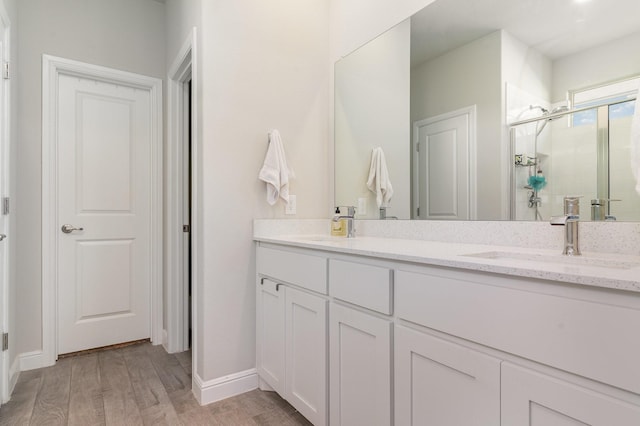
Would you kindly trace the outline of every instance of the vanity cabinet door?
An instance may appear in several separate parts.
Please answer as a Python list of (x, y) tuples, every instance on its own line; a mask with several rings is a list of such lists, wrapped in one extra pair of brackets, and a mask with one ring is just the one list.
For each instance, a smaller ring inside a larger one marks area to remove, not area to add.
[(259, 377), (280, 394), (284, 396), (285, 384), (285, 287), (268, 279), (262, 278), (257, 286), (256, 303), (256, 330), (257, 368)]
[(368, 425), (391, 425), (391, 322), (387, 320), (332, 303), (330, 309), (330, 422), (331, 426)]
[(500, 360), (427, 334), (400, 325), (395, 327), (394, 335), (395, 347), (395, 425), (435, 425), (500, 426)]
[(597, 426), (640, 426), (640, 407), (616, 399), (540, 373), (505, 362), (502, 366), (502, 426), (582, 426), (586, 425)]
[(287, 287), (285, 299), (286, 347), (286, 375), (285, 398), (292, 405), (304, 416), (316, 426), (327, 425), (327, 299)]

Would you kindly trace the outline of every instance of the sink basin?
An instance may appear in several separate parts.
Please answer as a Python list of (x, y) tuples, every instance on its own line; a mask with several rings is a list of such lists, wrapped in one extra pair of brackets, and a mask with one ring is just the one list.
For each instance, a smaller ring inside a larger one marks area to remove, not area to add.
[(625, 270), (640, 267), (640, 263), (636, 262), (620, 260), (612, 258), (606, 258), (586, 256), (565, 256), (560, 254), (556, 255), (499, 251), (484, 252), (469, 254), (463, 256), (488, 259), (508, 259), (537, 262), (561, 264), (573, 266), (591, 266)]

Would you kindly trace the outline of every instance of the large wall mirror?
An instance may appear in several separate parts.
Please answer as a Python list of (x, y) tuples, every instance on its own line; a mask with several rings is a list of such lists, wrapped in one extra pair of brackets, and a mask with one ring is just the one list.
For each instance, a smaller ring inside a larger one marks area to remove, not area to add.
[[(605, 206), (597, 220), (640, 220), (640, 200), (631, 166), (631, 126), (640, 79), (640, 2), (636, 0), (546, 0), (524, 1), (502, 0), (436, 0), (419, 12), (335, 63), (335, 205), (356, 205), (359, 219), (546, 220), (552, 215), (562, 214), (562, 197), (581, 195), (581, 220), (591, 220), (591, 200), (596, 199)], [(383, 151), (387, 174), (382, 167), (375, 152)], [(385, 189), (389, 182), (394, 190), (389, 201)]]

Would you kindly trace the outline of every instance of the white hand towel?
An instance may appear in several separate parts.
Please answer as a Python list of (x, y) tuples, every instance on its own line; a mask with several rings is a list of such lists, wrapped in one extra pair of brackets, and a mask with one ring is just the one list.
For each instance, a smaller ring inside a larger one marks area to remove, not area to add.
[(269, 145), (263, 166), (259, 173), (259, 179), (266, 182), (267, 194), (267, 201), (270, 205), (274, 205), (279, 197), (288, 203), (289, 199), (289, 180), (295, 177), (293, 170), (288, 167), (282, 142), (279, 131), (274, 129), (269, 134)]
[(640, 89), (635, 104), (635, 109), (631, 127), (630, 156), (632, 173), (636, 181), (636, 190), (640, 195)]
[(388, 207), (390, 201), (393, 194), (393, 188), (389, 176), (384, 153), (380, 147), (373, 149), (371, 158), (371, 162), (369, 176), (366, 184), (369, 190), (370, 190), (376, 194), (376, 201), (378, 208), (383, 207)]

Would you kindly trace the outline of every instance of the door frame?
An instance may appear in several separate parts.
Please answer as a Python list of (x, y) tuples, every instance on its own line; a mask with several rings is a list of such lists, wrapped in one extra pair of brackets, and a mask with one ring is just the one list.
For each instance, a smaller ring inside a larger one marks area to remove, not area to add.
[(416, 153), (419, 142), (419, 129), (424, 126), (432, 124), (436, 122), (446, 120), (460, 116), (468, 115), (468, 133), (469, 137), (468, 156), (467, 160), (469, 167), (468, 186), (469, 220), (477, 220), (477, 122), (477, 110), (476, 105), (473, 105), (424, 119), (415, 121), (412, 127), (413, 133), (412, 137), (413, 141), (411, 150), (412, 160), (412, 199), (411, 218), (417, 218), (416, 211), (420, 201), (419, 184), (419, 157)]
[[(1, 78), (2, 94), (0, 98), (0, 150), (2, 150), (2, 175), (0, 179), (2, 186), (0, 193), (4, 197), (11, 197), (11, 117), (10, 109), (11, 105), (11, 84), (8, 78)], [(12, 242), (10, 233), (11, 221), (10, 217), (7, 213), (4, 218), (6, 239), (3, 258), (1, 259), (3, 275), (0, 279), (1, 304), (0, 327), (0, 333), (9, 333), (10, 324), (9, 305), (9, 273), (12, 263), (12, 252), (11, 248)], [(9, 360), (9, 351), (0, 351), (0, 405), (8, 401), (17, 380), (17, 372), (10, 371)], [(11, 24), (8, 13), (5, 8), (4, 3), (0, 2), (0, 43), (2, 43), (2, 56), (0, 60), (2, 64), (10, 64), (11, 46), (10, 34)]]
[[(167, 177), (167, 218), (165, 231), (167, 236), (166, 255), (167, 274), (166, 279), (166, 303), (167, 315), (165, 349), (170, 353), (180, 352), (188, 349), (188, 325), (189, 299), (183, 284), (185, 263), (183, 254), (186, 249), (183, 239), (184, 167), (184, 139), (191, 125), (191, 216), (190, 220), (191, 230), (191, 278), (192, 354), (194, 367), (197, 351), (197, 300), (198, 229), (200, 229), (198, 215), (199, 191), (198, 178), (198, 155), (199, 149), (197, 127), (198, 83), (196, 57), (196, 28), (194, 27), (173, 61), (167, 76), (168, 88)], [(187, 84), (191, 80), (191, 123), (187, 122), (187, 108), (185, 94), (188, 89)]]
[(39, 367), (53, 365), (58, 357), (58, 281), (58, 268), (57, 245), (59, 235), (58, 228), (57, 160), (58, 156), (57, 126), (58, 102), (58, 78), (62, 75), (93, 79), (146, 91), (150, 93), (151, 147), (151, 217), (150, 228), (151, 232), (150, 271), (151, 282), (150, 311), (150, 340), (155, 344), (161, 343), (162, 317), (162, 278), (163, 274), (162, 251), (163, 244), (162, 219), (163, 176), (162, 171), (163, 150), (162, 97), (162, 80), (142, 75), (44, 54), (43, 58), (42, 87), (42, 356)]

